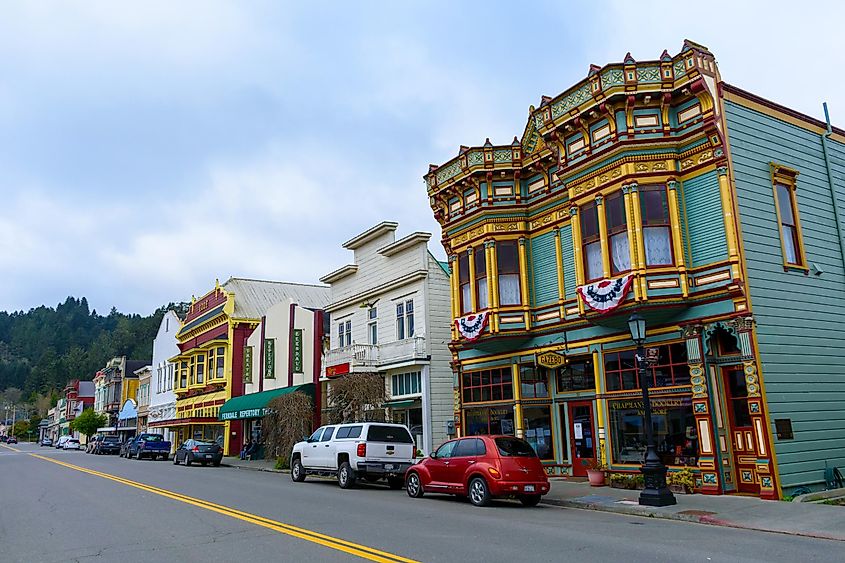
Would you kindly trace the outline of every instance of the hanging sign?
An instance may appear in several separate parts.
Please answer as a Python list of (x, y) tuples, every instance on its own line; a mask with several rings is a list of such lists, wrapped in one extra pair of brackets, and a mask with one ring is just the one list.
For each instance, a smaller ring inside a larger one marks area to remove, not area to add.
[(489, 312), (484, 312), (462, 317), (455, 320), (455, 324), (461, 336), (467, 340), (472, 341), (478, 338), (486, 326), (489, 319)]
[(650, 347), (646, 349), (646, 362), (649, 366), (653, 366), (657, 365), (659, 358), (659, 347)]
[(265, 354), (264, 377), (268, 379), (275, 378), (275, 339), (269, 339), (265, 339)]
[(253, 358), (253, 346), (245, 346), (244, 349), (243, 376), (243, 383), (252, 383)]
[(627, 274), (618, 278), (609, 280), (602, 280), (589, 284), (578, 287), (577, 291), (584, 301), (591, 309), (604, 313), (611, 311), (616, 308), (623, 302), (625, 297), (629, 290), (633, 278), (633, 274)]
[(551, 369), (555, 369), (564, 366), (566, 362), (566, 356), (553, 352), (546, 352), (536, 356), (536, 361), (538, 365)]
[(293, 373), (303, 373), (303, 333), (302, 329), (294, 329), (293, 334)]

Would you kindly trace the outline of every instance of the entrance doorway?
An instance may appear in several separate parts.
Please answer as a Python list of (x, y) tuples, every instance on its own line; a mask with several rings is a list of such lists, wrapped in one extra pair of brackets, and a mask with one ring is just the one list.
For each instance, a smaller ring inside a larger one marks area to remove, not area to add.
[(748, 395), (744, 372), (740, 367), (725, 367), (723, 371), (724, 385), (726, 393), (727, 409), (729, 416), (734, 465), (736, 469), (737, 479), (737, 488), (739, 492), (759, 494), (760, 489), (756, 473), (756, 462), (758, 455), (756, 448), (752, 420), (749, 412), (747, 399)]
[(592, 401), (575, 401), (567, 403), (568, 412), (570, 444), (572, 455), (572, 475), (586, 477), (587, 469), (585, 465), (587, 461), (596, 459), (596, 452), (594, 436), (593, 413)]

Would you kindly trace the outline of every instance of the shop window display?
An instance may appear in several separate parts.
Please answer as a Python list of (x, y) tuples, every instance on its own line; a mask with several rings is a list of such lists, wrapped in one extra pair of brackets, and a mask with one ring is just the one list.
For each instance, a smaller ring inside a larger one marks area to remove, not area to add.
[(540, 459), (554, 459), (554, 453), (552, 439), (552, 432), (550, 408), (546, 406), (523, 407), (524, 435), (524, 439), (533, 447)]
[(565, 392), (587, 390), (595, 390), (595, 383), (594, 366), (592, 360), (588, 358), (579, 360), (575, 359), (568, 362), (566, 366), (556, 370), (557, 374), (557, 393)]
[[(690, 380), (689, 369), (687, 363), (687, 352), (685, 343), (679, 342), (658, 346), (658, 359), (656, 364), (647, 368), (645, 373), (650, 377), (649, 386), (652, 388), (669, 387), (689, 384)], [(640, 384), (636, 366), (634, 350), (625, 350), (617, 352), (608, 352), (604, 354), (605, 375), (607, 391), (635, 390), (640, 388)]]
[(465, 435), (476, 435), (497, 434), (514, 435), (514, 427), (513, 408), (509, 406), (505, 407), (497, 407), (475, 408), (465, 410)]
[(537, 369), (532, 365), (520, 365), (520, 378), (521, 394), (522, 398), (549, 398), (548, 383), (548, 375), (545, 369), (541, 368)]
[(512, 374), (510, 366), (507, 367), (468, 372), (464, 373), (462, 378), (463, 402), (468, 403), (508, 400), (513, 400)]
[[(659, 397), (651, 399), (653, 428), (658, 454), (665, 465), (678, 466), (697, 466), (698, 441), (691, 397)], [(643, 402), (641, 399), (608, 401), (612, 442), (612, 459), (614, 463), (627, 464), (642, 464), (646, 449)]]

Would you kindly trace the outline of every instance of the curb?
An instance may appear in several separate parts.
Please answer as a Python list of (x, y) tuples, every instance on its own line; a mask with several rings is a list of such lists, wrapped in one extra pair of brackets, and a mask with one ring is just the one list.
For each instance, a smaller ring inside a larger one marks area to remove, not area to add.
[(267, 467), (249, 466), (233, 465), (225, 463), (221, 463), (221, 466), (230, 468), (247, 470), (250, 471), (258, 471), (274, 473), (290, 473), (290, 470), (283, 470)]
[(796, 536), (837, 541), (845, 541), (845, 535), (839, 536), (817, 532), (775, 529), (753, 526), (722, 519), (712, 515), (704, 515), (682, 514), (671, 512), (660, 512), (655, 509), (645, 508), (637, 506), (615, 505), (610, 505), (563, 499), (544, 499), (540, 504), (613, 513), (632, 516), (645, 517), (688, 522), (708, 525), (726, 527)]

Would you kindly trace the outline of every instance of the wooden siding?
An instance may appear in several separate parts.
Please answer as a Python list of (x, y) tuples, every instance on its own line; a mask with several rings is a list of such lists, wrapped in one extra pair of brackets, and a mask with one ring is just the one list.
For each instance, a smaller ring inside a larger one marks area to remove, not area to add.
[[(822, 482), (825, 463), (845, 468), (845, 340), (841, 320), (845, 314), (845, 273), (834, 216), (832, 197), (819, 136), (792, 125), (734, 103), (726, 102), (726, 110), (752, 304), (762, 361), (761, 374), (765, 385), (771, 419), (787, 418), (792, 420), (794, 440), (778, 440), (772, 427), (772, 432), (782, 486), (786, 488)], [(822, 275), (784, 270), (769, 165), (771, 161), (799, 170), (796, 193), (808, 263), (823, 270)], [(834, 177), (840, 209), (845, 209), (845, 146), (831, 142)]]
[(564, 273), (565, 299), (574, 299), (576, 296), (576, 279), (574, 257), (574, 252), (571, 225), (567, 224), (560, 227), (560, 240), (562, 252), (562, 258)]
[(683, 195), (686, 206), (687, 228), (691, 253), (690, 259), (693, 268), (726, 259), (728, 255), (722, 208), (720, 198), (718, 176), (716, 171), (711, 171), (683, 182)]
[(557, 270), (554, 232), (548, 232), (531, 239), (531, 255), (533, 290), (533, 305), (538, 306), (556, 303), (558, 298)]
[(439, 444), (448, 439), (446, 432), (446, 423), (454, 418), (454, 378), (451, 366), (452, 355), (448, 347), (451, 337), (451, 294), (449, 277), (433, 258), (429, 256), (428, 265), (429, 274), (426, 280), (425, 299), (425, 313), (428, 329), (425, 335), (430, 362), (429, 367), (430, 387), (429, 392), (430, 402), (432, 447), (437, 448)]

